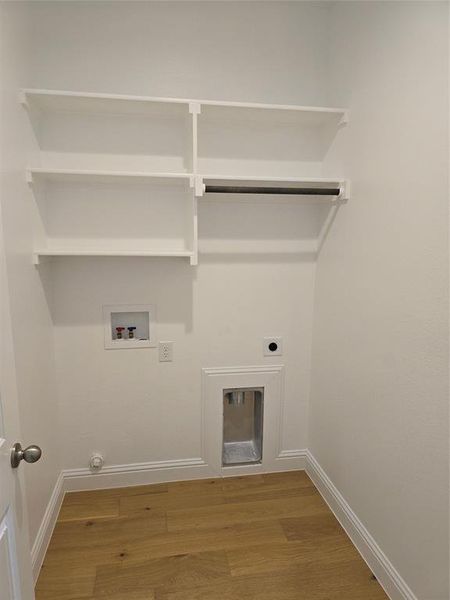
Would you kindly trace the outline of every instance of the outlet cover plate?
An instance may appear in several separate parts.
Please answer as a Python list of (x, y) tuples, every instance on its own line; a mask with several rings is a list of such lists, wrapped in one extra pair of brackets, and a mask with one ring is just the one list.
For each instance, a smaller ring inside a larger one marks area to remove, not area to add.
[(172, 362), (173, 360), (173, 342), (171, 341), (160, 341), (159, 344), (159, 361), (162, 362)]

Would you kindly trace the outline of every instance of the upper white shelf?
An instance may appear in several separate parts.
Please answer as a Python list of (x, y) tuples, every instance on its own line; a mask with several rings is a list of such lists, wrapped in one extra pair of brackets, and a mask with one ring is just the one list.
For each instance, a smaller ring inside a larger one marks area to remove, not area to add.
[(154, 173), (127, 171), (78, 170), (70, 169), (58, 169), (32, 168), (27, 170), (27, 179), (30, 184), (36, 181), (65, 182), (73, 182), (110, 183), (114, 183), (122, 181), (128, 183), (151, 183), (161, 185), (193, 185), (193, 176), (187, 173)]
[(204, 108), (208, 113), (219, 116), (231, 113), (237, 116), (240, 114), (245, 117), (261, 111), (266, 119), (269, 113), (279, 113), (279, 115), (308, 118), (314, 123), (325, 122), (331, 120), (348, 121), (348, 111), (343, 108), (277, 104), (206, 100), (111, 94), (38, 89), (23, 89), (20, 93), (20, 102), (27, 106), (34, 106), (39, 109), (54, 111), (85, 112), (101, 112), (139, 114), (143, 114), (156, 108), (172, 113), (183, 113), (189, 110), (196, 112)]
[(187, 114), (189, 106), (189, 101), (183, 100), (129, 95), (94, 93), (36, 89), (22, 89), (19, 98), (23, 105), (46, 111), (80, 112), (140, 115), (155, 112), (165, 112), (172, 115), (178, 115)]
[(267, 184), (281, 185), (286, 184), (317, 184), (318, 186), (322, 185), (325, 187), (332, 183), (337, 183), (344, 181), (344, 179), (339, 177), (332, 178), (314, 177), (273, 177), (257, 176), (235, 175), (205, 174), (200, 176), (204, 182), (219, 184), (219, 182), (227, 183), (234, 182), (245, 185), (246, 184), (257, 183), (262, 185)]
[(46, 248), (43, 248), (35, 251), (35, 257), (49, 256), (60, 257), (64, 256), (83, 257), (97, 256), (102, 257), (144, 257), (182, 257), (193, 258), (193, 251), (173, 251), (157, 250), (151, 251), (139, 250), (135, 251), (131, 250), (113, 250), (93, 249), (63, 248), (50, 249)]
[(266, 126), (272, 124), (291, 124), (306, 127), (338, 126), (348, 122), (348, 112), (344, 109), (336, 108), (267, 104), (245, 103), (220, 103), (206, 102), (201, 104), (201, 113), (205, 119), (214, 121), (243, 123), (247, 122), (254, 123), (261, 123)]

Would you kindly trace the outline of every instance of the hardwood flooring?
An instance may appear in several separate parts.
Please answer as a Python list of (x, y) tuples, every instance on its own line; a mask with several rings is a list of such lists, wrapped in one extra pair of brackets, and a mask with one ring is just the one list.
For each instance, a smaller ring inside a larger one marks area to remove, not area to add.
[(36, 600), (371, 600), (387, 600), (386, 595), (304, 472), (295, 472), (192, 481), (117, 489), (71, 493), (66, 495), (36, 588)]

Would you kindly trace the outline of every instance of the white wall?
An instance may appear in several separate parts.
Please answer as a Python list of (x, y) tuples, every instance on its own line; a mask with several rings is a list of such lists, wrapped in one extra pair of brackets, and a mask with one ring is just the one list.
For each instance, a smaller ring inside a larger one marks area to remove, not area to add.
[(31, 543), (33, 542), (61, 467), (58, 442), (57, 407), (53, 355), (53, 339), (52, 324), (41, 278), (47, 276), (44, 268), (40, 277), (31, 261), (32, 239), (30, 216), (31, 195), (24, 177), (24, 168), (33, 151), (28, 123), (23, 110), (18, 101), (18, 89), (29, 82), (31, 24), (26, 3), (2, 3), (1, 44), (1, 71), (2, 167), (4, 186), (1, 198), (4, 227), (5, 247), (10, 296), (12, 324), (22, 438), (20, 442), (24, 445), (37, 442), (43, 449), (42, 459), (32, 466), (24, 464), (20, 467), (25, 473), (26, 491)]
[[(201, 367), (246, 365), (281, 362), (287, 365), (286, 386), (286, 404), (283, 449), (293, 449), (305, 446), (308, 390), (312, 309), (313, 265), (308, 261), (285, 261), (264, 257), (260, 261), (240, 256), (234, 261), (216, 256), (203, 257), (197, 273), (184, 261), (169, 259), (146, 261), (98, 259), (88, 262), (82, 259), (61, 260), (54, 266), (56, 343), (60, 399), (64, 431), (68, 447), (64, 457), (66, 467), (86, 466), (91, 450), (103, 451), (109, 464), (115, 464), (199, 457), (201, 422)], [(105, 351), (103, 347), (102, 303), (140, 303), (148, 301), (157, 304), (159, 339), (174, 341), (174, 363), (158, 363), (157, 349), (141, 350)], [(262, 357), (262, 338), (264, 334), (284, 336), (285, 356), (277, 360)]]
[(351, 206), (340, 210), (318, 262), (316, 284), (310, 446), (316, 458), (420, 600), (448, 600), (448, 233), (448, 145), (448, 28), (447, 3), (365, 2), (337, 2), (331, 11), (330, 82), (336, 94), (335, 101), (350, 105), (351, 120), (343, 147), (345, 172), (353, 184)]
[[(201, 367), (282, 363), (286, 365), (286, 400), (282, 443), (285, 450), (306, 448), (314, 271), (315, 267), (311, 254), (281, 256), (280, 252), (316, 235), (323, 215), (312, 206), (287, 201), (277, 208), (271, 202), (223, 204), (201, 201), (199, 218), (201, 249), (214, 248), (214, 254), (201, 254), (199, 269), (192, 268), (183, 260), (60, 259), (52, 264), (53, 319), (55, 330), (64, 467), (86, 467), (92, 450), (104, 452), (108, 465), (200, 456)], [(320, 3), (276, 3), (76, 2), (52, 3), (41, 2), (33, 4), (33, 75), (30, 84), (37, 87), (185, 97), (307, 104), (325, 103), (326, 32), (328, 8)], [(156, 350), (104, 351), (101, 304), (154, 303), (158, 306), (158, 338), (174, 341), (175, 362), (159, 364)], [(262, 357), (262, 337), (276, 334), (284, 337), (284, 356), (276, 360)], [(247, 239), (258, 254), (248, 253)], [(233, 244), (233, 255), (221, 252)]]
[(314, 104), (323, 103), (326, 91), (325, 64), (327, 40), (327, 3), (265, 2), (137, 2), (127, 0), (122, 2), (92, 1), (81, 5), (78, 1), (33, 3), (34, 41), (33, 82), (36, 86), (71, 90), (75, 85), (85, 90), (173, 97)]

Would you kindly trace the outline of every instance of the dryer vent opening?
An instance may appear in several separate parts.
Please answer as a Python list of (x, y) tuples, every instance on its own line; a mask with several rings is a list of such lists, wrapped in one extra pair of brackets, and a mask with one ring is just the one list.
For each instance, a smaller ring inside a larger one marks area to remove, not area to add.
[(263, 412), (264, 388), (235, 388), (223, 390), (223, 433), (222, 466), (229, 466), (261, 463), (262, 459), (263, 435)]

